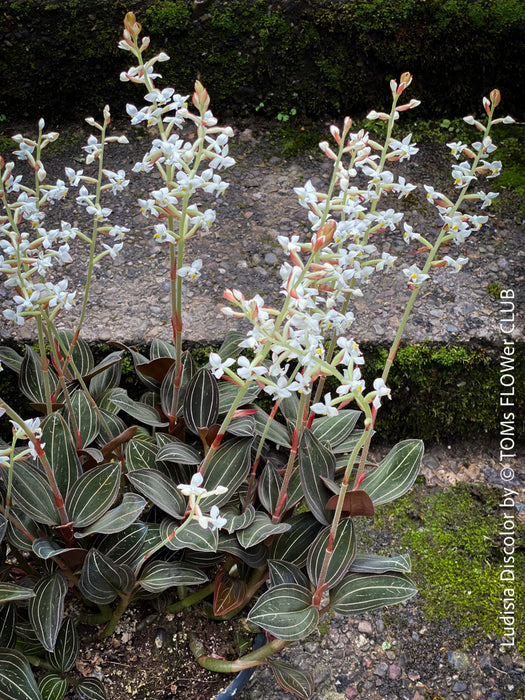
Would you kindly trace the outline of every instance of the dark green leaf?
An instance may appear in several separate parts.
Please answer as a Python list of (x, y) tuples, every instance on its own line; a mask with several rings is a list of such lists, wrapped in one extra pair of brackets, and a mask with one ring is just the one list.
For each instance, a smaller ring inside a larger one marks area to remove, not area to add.
[(397, 572), (410, 573), (411, 567), (410, 558), (408, 554), (398, 555), (393, 557), (389, 557), (372, 554), (357, 554), (351, 566), (349, 571), (353, 572), (382, 574), (388, 572)]
[(40, 558), (45, 560), (57, 555), (70, 551), (74, 548), (66, 547), (61, 543), (63, 542), (58, 543), (48, 538), (38, 538), (33, 542), (32, 549), (35, 554)]
[(93, 533), (110, 534), (121, 532), (134, 522), (140, 515), (148, 503), (142, 496), (134, 493), (123, 493), (121, 504), (105, 513), (100, 519), (87, 528), (81, 533), (75, 533), (75, 537), (80, 538)]
[(150, 469), (140, 469), (128, 473), (128, 478), (134, 488), (166, 513), (177, 519), (181, 519), (186, 509), (186, 500), (174, 482), (158, 470)]
[(318, 610), (312, 604), (312, 595), (308, 588), (295, 584), (286, 583), (272, 587), (263, 593), (252, 608), (248, 616), (249, 621), (261, 627), (277, 638), (291, 641), (303, 639), (315, 629), (319, 620)]
[(38, 580), (34, 588), (34, 597), (29, 601), (28, 608), (29, 619), (39, 641), (47, 651), (53, 651), (62, 622), (64, 611), (64, 602), (68, 587), (67, 579), (60, 573), (56, 573)]
[(271, 587), (281, 584), (290, 583), (295, 583), (307, 588), (309, 584), (308, 580), (300, 568), (291, 563), (278, 560), (269, 560), (268, 563)]
[(320, 530), (320, 526), (317, 520), (309, 513), (304, 513), (293, 517), (287, 522), (291, 526), (289, 531), (276, 536), (273, 541), (270, 550), (270, 557), (273, 559), (282, 560), (294, 564), (301, 568), (306, 564), (309, 548)]
[(158, 446), (153, 443), (143, 440), (133, 439), (128, 442), (126, 449), (126, 464), (128, 472), (149, 468), (151, 469), (155, 468), (155, 461), (159, 450)]
[(77, 447), (70, 428), (60, 413), (55, 412), (46, 417), (41, 423), (42, 431), (41, 441), (45, 446), (44, 450), (51, 466), (61, 493), (66, 494), (71, 486), (82, 474), (82, 469), (77, 454)]
[(229, 490), (224, 494), (220, 494), (206, 498), (206, 508), (208, 509), (215, 505), (219, 507), (230, 500), (250, 472), (252, 438), (233, 438), (221, 444), (211, 459), (205, 472), (202, 487), (209, 491), (213, 490), (220, 485), (225, 487)]
[(241, 354), (242, 348), (238, 345), (247, 338), (244, 333), (237, 331), (228, 331), (225, 336), (224, 340), (217, 352), (223, 360), (231, 357), (235, 359)]
[(38, 470), (27, 463), (16, 461), (13, 468), (12, 493), (13, 502), (26, 514), (37, 522), (49, 525), (60, 525), (60, 516), (56, 506), (52, 490), (43, 474)]
[[(273, 419), (267, 432), (267, 439), (281, 446), (289, 448), (291, 447), (290, 437), (286, 426)], [(255, 414), (256, 432), (260, 436), (266, 428), (267, 423), (270, 418), (269, 414), (268, 414), (259, 407), (257, 407), (257, 413)]]
[(7, 521), (4, 516), (0, 513), (0, 544), (2, 542), (6, 532), (7, 528)]
[[(343, 469), (346, 468), (347, 463), (350, 456), (357, 443), (363, 436), (363, 430), (354, 430), (347, 439), (332, 448), (332, 450), (338, 457), (338, 463), (340, 458), (341, 460)], [(371, 434), (375, 434), (373, 430)], [(343, 455), (343, 457), (339, 457), (339, 455)]]
[(334, 480), (336, 463), (333, 453), (323, 445), (319, 441), (309, 430), (305, 429), (301, 438), (298, 452), (301, 483), (306, 501), (313, 515), (323, 524), (328, 525), (331, 521), (332, 513), (326, 509), (326, 504), (331, 494), (322, 481), (321, 476)]
[(105, 410), (100, 409), (102, 420), (99, 421), (99, 435), (96, 443), (102, 447), (121, 435), (126, 429), (126, 424), (121, 417)]
[(249, 526), (254, 521), (256, 513), (255, 508), (251, 504), (240, 514), (236, 508), (230, 507), (221, 510), (221, 516), (226, 518), (227, 522), (224, 528), (230, 534)]
[(310, 673), (291, 666), (283, 661), (276, 659), (271, 659), (269, 663), (276, 679), (281, 686), (286, 692), (294, 694), (305, 700), (309, 700), (315, 690), (314, 682)]
[[(187, 385), (196, 372), (196, 366), (190, 351), (185, 351), (182, 356), (182, 373), (180, 379), (180, 383), (179, 394), (176, 409), (176, 416), (182, 415), (183, 403)], [(167, 417), (172, 414), (174, 390), (174, 383), (177, 372), (176, 364), (174, 363), (164, 378), (161, 385), (160, 394), (162, 410)]]
[[(22, 532), (15, 527), (14, 523), (10, 520), (7, 526), (6, 538), (8, 542), (23, 551), (32, 551), (33, 540), (28, 537)], [(23, 512), (20, 508), (12, 507), (10, 512), (11, 518), (16, 518), (17, 523), (34, 538), (38, 538), (40, 530), (38, 524)]]
[[(219, 388), (219, 408), (218, 406), (219, 415), (223, 415), (228, 412), (239, 391), (239, 387), (229, 382), (221, 381), (218, 386)], [(240, 407), (253, 402), (256, 399), (260, 392), (260, 388), (254, 383), (247, 390), (239, 406)]]
[(197, 449), (178, 440), (174, 440), (160, 448), (156, 458), (158, 462), (179, 463), (177, 464), (198, 465), (202, 460), (202, 456)]
[(280, 404), (280, 409), (289, 424), (293, 425), (297, 424), (296, 423), (300, 404), (298, 395), (296, 393), (292, 393), (289, 397), (285, 397)]
[(276, 468), (269, 459), (263, 469), (258, 480), (257, 493), (260, 501), (268, 513), (273, 514), (278, 504), (280, 491), (283, 481)]
[(16, 640), (16, 632), (15, 628), (16, 618), (16, 605), (13, 601), (0, 606), (0, 647), (6, 647), (11, 648), (15, 646)]
[[(356, 545), (352, 518), (340, 519), (333, 542), (333, 548), (324, 583), (328, 589), (336, 585), (343, 577), (348, 570), (355, 557)], [(325, 555), (329, 541), (331, 528), (326, 526), (317, 536), (309, 550), (307, 564), (309, 577), (316, 587), (318, 584), (323, 565)]]
[(418, 475), (424, 451), (423, 441), (418, 440), (404, 440), (396, 445), (380, 463), (378, 467), (365, 475), (361, 488), (368, 493), (375, 506), (395, 500), (404, 494), (410, 489)]
[(134, 522), (125, 529), (117, 533), (104, 536), (97, 539), (96, 546), (99, 551), (112, 560), (112, 562), (118, 565), (126, 565), (134, 569), (134, 563), (141, 551), (147, 534), (147, 526), (141, 522)]
[(345, 409), (339, 411), (337, 416), (329, 416), (319, 417), (314, 420), (311, 427), (312, 434), (321, 441), (329, 443), (332, 448), (341, 443), (348, 438), (354, 427), (359, 417), (362, 415), (360, 411)]
[(176, 357), (176, 352), (175, 347), (171, 344), (159, 339), (155, 338), (152, 341), (150, 349), (150, 359), (152, 360), (165, 357), (175, 359)]
[(90, 525), (97, 520), (110, 508), (117, 496), (120, 484), (120, 466), (118, 462), (95, 467), (81, 476), (72, 487), (66, 498), (66, 507), (70, 520), (74, 522), (76, 527), (84, 527)]
[(0, 700), (43, 700), (28, 662), (23, 654), (17, 650), (6, 648), (0, 648)]
[[(236, 536), (232, 534), (228, 534), (221, 530), (218, 547), (218, 551), (227, 553), (232, 555), (239, 559), (252, 569), (261, 567), (265, 565), (267, 560), (267, 550), (265, 546), (260, 544), (250, 548), (246, 549), (240, 545)], [(189, 560), (189, 556), (185, 555), (186, 559)]]
[(417, 593), (417, 589), (409, 578), (402, 574), (394, 573), (377, 575), (373, 574), (350, 573), (346, 575), (342, 582), (330, 591), (331, 608), (337, 613), (345, 615), (353, 615), (387, 605), (395, 604), (408, 600)]
[(207, 582), (208, 578), (200, 569), (183, 563), (163, 561), (158, 560), (147, 563), (142, 572), (139, 582), (141, 587), (150, 592), (159, 593), (173, 586), (184, 586), (199, 585)]
[[(83, 377), (88, 376), (94, 367), (94, 361), (92, 352), (87, 342), (78, 336), (72, 354), (72, 359), (78, 372)], [(71, 344), (74, 336), (74, 332), (67, 330), (61, 330), (56, 333), (60, 341), (59, 345), (61, 354), (65, 357), (70, 353)], [(76, 376), (71, 368), (69, 371), (72, 379)]]
[[(76, 427), (80, 434), (80, 447), (88, 447), (94, 440), (98, 434), (99, 430), (99, 420), (94, 408), (91, 404), (84, 391), (77, 390), (71, 398), (71, 408), (75, 419)], [(73, 424), (70, 418), (68, 410), (66, 412), (71, 430), (73, 430)]]
[(68, 680), (55, 674), (47, 674), (40, 679), (38, 686), (42, 696), (43, 700), (62, 700), (67, 691), (68, 685)]
[[(30, 346), (26, 345), (26, 351), (20, 368), (19, 379), (19, 387), (21, 392), (32, 402), (36, 404), (45, 404), (46, 398), (44, 375), (41, 358)], [(51, 367), (48, 367), (48, 373), (51, 395), (56, 392), (58, 381), (56, 374)]]
[(154, 427), (164, 427), (169, 425), (161, 419), (157, 410), (134, 400), (128, 396), (126, 390), (118, 388), (111, 391), (111, 401), (115, 406), (129, 415), (134, 419), (147, 425)]
[(55, 645), (54, 651), (47, 654), (47, 658), (51, 666), (56, 670), (62, 672), (66, 672), (72, 670), (75, 666), (80, 644), (77, 627), (75, 622), (72, 617), (67, 617), (64, 621), (60, 629)]
[(76, 697), (80, 700), (108, 700), (102, 683), (100, 680), (93, 678), (83, 678), (75, 689)]
[(199, 435), (199, 429), (207, 429), (217, 422), (219, 413), (219, 393), (217, 381), (211, 372), (205, 368), (201, 368), (191, 379), (186, 389), (184, 400), (183, 415), (187, 428), (195, 434)]
[(18, 354), (15, 350), (7, 346), (2, 346), (0, 349), (0, 363), (6, 366), (17, 374), (20, 374), (23, 357)]
[(96, 366), (90, 374), (89, 391), (94, 400), (102, 406), (100, 402), (102, 398), (107, 391), (119, 386), (121, 375), (121, 363), (123, 354), (122, 350), (111, 353), (105, 357), (103, 361)]
[(114, 601), (119, 592), (128, 592), (134, 584), (135, 578), (129, 567), (116, 565), (110, 558), (92, 548), (85, 559), (78, 587), (82, 595), (90, 601), (99, 605), (108, 604)]
[(12, 583), (0, 582), (0, 605), (10, 601), (33, 598), (35, 594), (33, 589), (16, 585)]
[(254, 521), (246, 528), (237, 532), (237, 536), (240, 543), (244, 548), (252, 547), (262, 542), (271, 535), (275, 535), (286, 532), (290, 529), (290, 523), (280, 523), (274, 524), (268, 516), (262, 512), (257, 512)]
[(134, 367), (138, 377), (141, 381), (148, 389), (155, 390), (159, 387), (159, 382), (149, 376), (138, 368), (142, 365), (147, 366), (149, 362), (147, 357), (140, 353), (136, 349), (114, 341), (113, 344), (126, 350), (131, 354), (134, 365)]
[(253, 415), (248, 415), (246, 416), (242, 416), (231, 421), (228, 427), (227, 432), (232, 435), (242, 437), (252, 437), (255, 433), (255, 421)]
[(208, 528), (204, 529), (199, 525), (198, 521), (194, 520), (185, 527), (178, 529), (172, 541), (173, 546), (179, 548), (187, 548), (199, 552), (216, 552), (218, 547), (218, 531)]

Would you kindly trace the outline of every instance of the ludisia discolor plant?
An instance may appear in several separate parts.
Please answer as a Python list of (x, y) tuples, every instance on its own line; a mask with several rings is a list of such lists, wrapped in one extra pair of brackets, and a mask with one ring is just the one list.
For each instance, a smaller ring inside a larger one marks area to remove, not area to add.
[[(78, 621), (99, 625), (101, 635), (110, 635), (127, 607), (155, 597), (159, 609), (173, 613), (209, 599), (217, 620), (240, 614), (267, 636), (263, 646), (233, 661), (207, 655), (205, 639), (190, 640), (197, 661), (210, 670), (229, 672), (268, 663), (283, 688), (306, 699), (314, 692), (311, 676), (271, 656), (290, 643), (313, 634), (328, 612), (350, 615), (407, 600), (415, 594), (408, 555), (378, 556), (359, 549), (359, 519), (407, 492), (418, 474), (424, 447), (417, 438), (400, 442), (377, 464), (368, 453), (382, 401), (391, 399), (388, 378), (409, 314), (436, 266), (457, 274), (468, 259), (441, 253), (461, 246), (487, 222), (485, 211), (496, 195), (479, 184), (498, 175), (502, 164), (493, 158), (492, 126), (513, 119), (493, 117), (501, 96), (496, 89), (484, 100), (485, 119), (465, 118), (480, 134), (473, 144), (451, 143), (453, 183), (448, 194), (424, 187), (439, 222), (433, 235), (415, 230), (391, 204), (416, 189), (393, 169), (419, 151), (410, 136), (393, 137), (399, 116), (419, 103), (403, 99), (412, 79), (408, 72), (390, 83), (393, 104), (389, 113), (371, 111), (368, 118), (386, 121), (385, 142), (377, 142), (346, 119), (319, 148), (333, 164), (332, 178), (323, 192), (310, 182), (294, 189), (309, 221), (308, 235), (278, 236), (285, 255), (280, 272), (281, 305), (274, 308), (258, 295), (248, 299), (239, 289), (226, 289), (226, 316), (250, 322), (247, 334), (232, 330), (200, 370), (184, 346), (183, 286), (202, 275), (202, 261), (187, 259), (186, 242), (214, 225), (214, 199), (227, 193), (224, 172), (235, 164), (227, 147), (234, 130), (217, 125), (206, 89), (198, 82), (191, 97), (157, 85), (165, 52), (146, 59), (149, 43), (132, 13), (127, 14), (121, 48), (130, 53), (135, 64), (120, 76), (145, 90), (145, 105), (126, 107), (132, 123), (152, 134), (149, 148), (130, 173), (104, 167), (106, 148), (126, 146), (127, 138), (112, 134), (108, 106), (99, 122), (91, 117), (83, 168), (66, 168), (63, 179), (49, 183), (42, 153), (59, 136), (39, 121), (36, 139), (17, 135), (16, 159), (29, 168), (30, 178), (17, 174), (14, 161), (0, 160), (0, 272), (10, 299), (2, 314), (12, 324), (31, 323), (38, 340), (37, 349), (27, 346), (24, 356), (7, 347), (0, 349), (0, 360), (17, 377), (19, 389), (33, 407), (26, 418), (0, 396), (0, 411), (12, 425), (12, 441), (0, 445), (0, 536), (4, 568), (0, 590), (0, 698), (63, 698), (72, 682), (78, 698), (106, 698), (103, 683), (97, 678), (77, 679), (72, 675), (79, 646)], [(95, 266), (123, 253), (128, 229), (115, 221), (111, 206), (133, 176), (145, 184), (137, 204), (169, 256), (172, 342), (153, 340), (148, 358), (133, 348), (115, 350), (97, 364), (81, 333)], [(355, 298), (381, 274), (400, 274), (407, 282), (406, 308), (381, 375), (366, 387), (361, 374), (364, 358), (353, 332)], [(417, 256), (413, 265), (397, 271), (395, 257), (381, 248), (390, 237), (400, 235)], [(70, 291), (65, 270), (74, 262), (70, 244), (74, 239), (86, 272), (84, 295)], [(119, 384), (124, 354), (130, 354), (144, 392), (137, 401)], [(78, 224), (61, 219), (61, 201), (74, 196), (83, 213)], [(70, 332), (57, 328), (76, 306)]]

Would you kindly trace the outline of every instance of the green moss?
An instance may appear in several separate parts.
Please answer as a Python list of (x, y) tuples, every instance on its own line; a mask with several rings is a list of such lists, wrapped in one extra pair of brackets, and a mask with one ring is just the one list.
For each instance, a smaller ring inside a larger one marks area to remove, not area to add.
[(180, 32), (188, 30), (191, 20), (192, 13), (190, 5), (184, 0), (164, 0), (155, 4), (146, 11), (145, 18), (149, 31), (163, 35), (173, 32)]
[(494, 299), (499, 300), (500, 298), (500, 294), (503, 289), (502, 285), (498, 283), (491, 283), (487, 285), (486, 290)]
[[(513, 584), (501, 584), (499, 576), (503, 562), (502, 538), (500, 534), (503, 515), (500, 506), (501, 492), (495, 488), (459, 484), (449, 490), (430, 496), (422, 496), (420, 487), (395, 502), (379, 508), (375, 517), (375, 525), (400, 534), (399, 545), (411, 551), (413, 571), (429, 619), (446, 618), (461, 627), (475, 627), (501, 637), (504, 625), (498, 620), (502, 612), (501, 599), (505, 588), (513, 587), (517, 601), (522, 600), (525, 593), (525, 527), (516, 521), (515, 540), (515, 580)], [(525, 653), (525, 608), (516, 604), (515, 629), (520, 637), (518, 647)]]
[[(392, 392), (393, 401), (383, 403), (376, 425), (378, 433), (391, 441), (407, 437), (417, 437), (430, 442), (486, 434), (497, 434), (499, 427), (499, 350), (495, 347), (464, 345), (451, 346), (426, 343), (399, 348), (388, 382)], [(369, 387), (382, 372), (387, 352), (385, 348), (365, 347), (365, 363), (363, 375)], [(516, 344), (514, 371), (517, 385), (525, 384), (525, 345)], [(522, 436), (524, 429), (522, 422), (518, 421), (517, 432)], [(520, 398), (520, 412), (524, 401)]]

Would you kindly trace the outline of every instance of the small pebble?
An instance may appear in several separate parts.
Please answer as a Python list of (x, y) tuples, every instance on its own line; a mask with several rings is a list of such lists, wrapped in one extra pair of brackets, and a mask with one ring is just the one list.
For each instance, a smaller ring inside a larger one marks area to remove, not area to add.
[(401, 667), (395, 664), (391, 664), (388, 671), (389, 678), (392, 680), (397, 680), (401, 675), (402, 671)]
[(448, 653), (448, 661), (451, 666), (455, 669), (459, 671), (467, 669), (470, 665), (470, 660), (468, 655), (464, 652), (457, 650)]
[(381, 678), (385, 677), (389, 668), (387, 663), (383, 662), (380, 662), (374, 669), (373, 673)]
[(461, 681), (457, 681), (452, 688), (453, 692), (462, 692), (466, 690), (467, 689), (467, 685), (465, 682)]
[(368, 621), (361, 621), (358, 626), (358, 631), (367, 634), (372, 634), (372, 624)]

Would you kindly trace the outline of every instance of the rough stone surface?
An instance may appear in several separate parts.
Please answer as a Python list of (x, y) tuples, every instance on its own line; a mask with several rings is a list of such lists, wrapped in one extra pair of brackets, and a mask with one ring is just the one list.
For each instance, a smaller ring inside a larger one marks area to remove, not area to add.
[[(210, 233), (193, 238), (188, 245), (186, 260), (202, 259), (202, 275), (193, 286), (188, 285), (183, 299), (185, 340), (214, 342), (239, 324), (221, 315), (224, 287), (240, 288), (248, 297), (258, 293), (271, 303), (278, 303), (279, 269), (284, 257), (276, 236), (308, 234), (307, 211), (299, 206), (293, 189), (310, 179), (322, 192), (327, 190), (332, 164), (320, 154), (303, 154), (286, 160), (276, 155), (267, 131), (255, 128), (242, 131), (242, 139), (232, 139), (231, 151), (238, 164), (223, 174), (230, 186), (223, 196), (205, 204), (216, 208), (217, 220)], [(494, 340), (502, 336), (498, 328), (499, 302), (486, 291), (490, 283), (513, 287), (518, 298), (525, 287), (525, 233), (516, 210), (524, 208), (517, 197), (503, 191), (500, 204), (488, 211), (489, 220), (475, 241), (472, 236), (463, 246), (444, 251), (453, 257), (468, 256), (471, 262), (457, 275), (437, 267), (404, 333), (407, 342), (428, 340), (451, 341), (475, 339)], [(155, 176), (132, 174), (131, 185), (116, 199), (109, 193), (102, 204), (112, 208), (111, 223), (130, 227), (122, 252), (115, 260), (103, 259), (95, 271), (83, 336), (88, 340), (146, 343), (154, 338), (171, 339), (169, 292), (169, 261), (166, 248), (155, 241), (153, 227), (156, 221), (142, 217), (136, 200), (160, 185)], [(351, 332), (361, 341), (392, 341), (409, 294), (401, 268), (416, 262), (413, 247), (406, 245), (399, 230), (376, 242), (383, 250), (399, 257), (393, 274), (375, 275), (373, 285), (363, 287), (364, 297), (354, 300), (355, 323)], [(418, 187), (419, 195), (412, 195), (408, 203), (396, 200), (381, 202), (380, 208), (394, 207), (404, 209), (406, 221), (432, 241), (437, 234), (440, 220), (435, 210), (427, 206), (422, 185), (430, 183), (454, 196), (447, 148), (423, 143), (411, 162), (401, 164), (398, 172)], [(124, 169), (128, 172), (148, 149), (149, 138), (126, 124), (118, 124), (111, 133), (126, 133), (131, 145), (110, 144), (104, 163), (108, 169)], [(76, 129), (75, 144), (46, 161), (50, 181), (64, 177), (64, 166), (83, 167), (88, 174), (97, 166), (81, 166), (77, 161), (84, 141), (79, 140)], [(73, 242), (74, 262), (66, 271), (79, 298), (84, 287), (86, 251), (77, 240)], [(70, 195), (50, 212), (50, 217), (82, 225), (83, 211)], [(0, 319), (0, 338), (35, 339), (35, 329), (28, 323), (17, 329)], [(525, 321), (525, 309), (519, 309), (516, 319), (516, 337), (520, 337)], [(5, 306), (7, 290), (0, 288), (0, 307)], [(62, 324), (71, 328), (71, 319), (63, 317)]]

